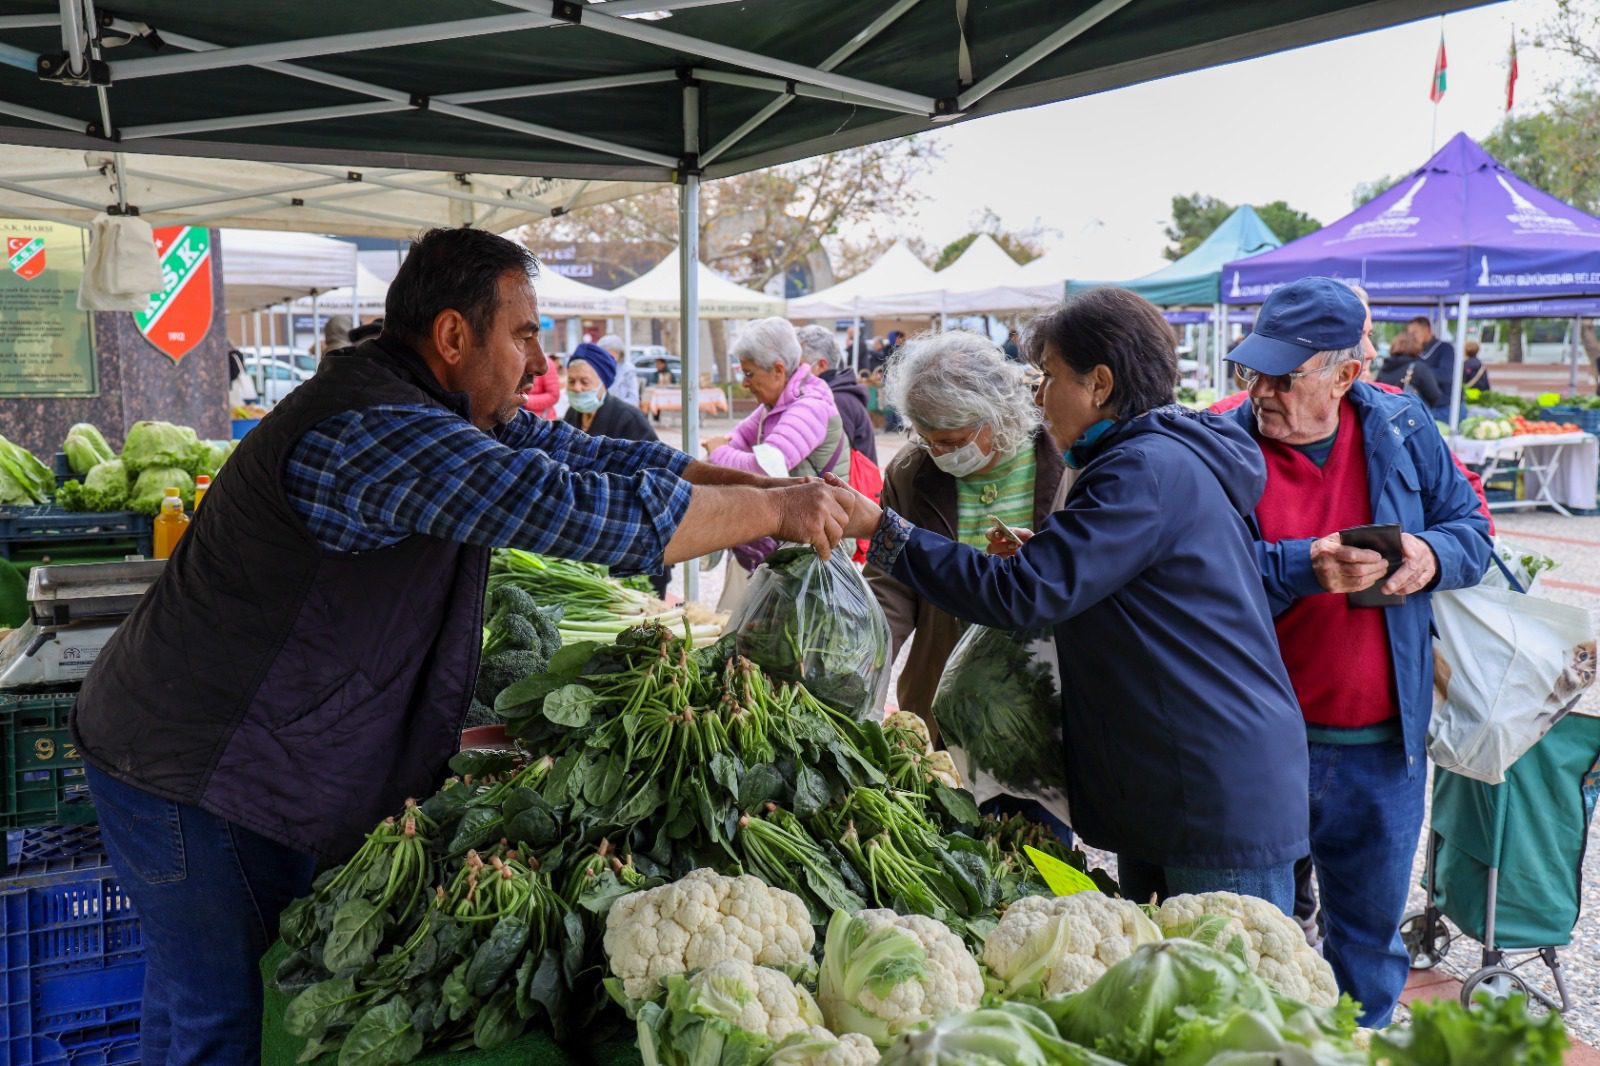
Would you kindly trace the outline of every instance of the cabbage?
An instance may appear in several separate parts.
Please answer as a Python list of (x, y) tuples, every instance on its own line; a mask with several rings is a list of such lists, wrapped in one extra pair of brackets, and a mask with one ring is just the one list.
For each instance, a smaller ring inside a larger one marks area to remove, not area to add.
[(194, 487), (194, 481), (186, 471), (179, 467), (168, 466), (147, 468), (139, 473), (130, 493), (128, 509), (153, 515), (159, 512), (166, 488), (176, 486), (179, 490), (186, 507), (192, 504)]
[(26, 449), (12, 443), (0, 435), (0, 503), (27, 504), (44, 503), (54, 493), (55, 485), (53, 472)]
[(904, 1034), (884, 1052), (877, 1066), (1117, 1066), (1115, 1061), (1061, 1038), (1052, 1029), (1050, 1018), (1038, 1008), (1018, 1003), (1008, 1003), (995, 1007), (950, 1015), (923, 1029)]
[(1166, 1045), (1198, 1022), (1212, 1028), (1241, 1011), (1256, 1011), (1273, 1029), (1281, 1029), (1285, 1021), (1274, 992), (1240, 959), (1186, 940), (1174, 939), (1141, 946), (1080, 993), (1044, 1002), (1043, 1007), (1052, 1016), (1063, 1038), (1085, 1044), (1129, 1066), (1155, 1066), (1166, 1061)]
[(126, 466), (119, 460), (111, 460), (98, 464), (90, 470), (84, 481), (68, 480), (56, 493), (56, 504), (70, 511), (102, 512), (124, 510), (127, 506), (130, 486)]
[(215, 478), (219, 469), (231, 454), (237, 442), (233, 441), (198, 441), (193, 451), (192, 472), (197, 476), (203, 475)]
[(193, 429), (159, 421), (139, 421), (132, 426), (127, 435), (122, 457), (130, 470), (137, 473), (156, 467), (177, 467), (191, 473), (196, 461), (197, 435)]
[(70, 428), (63, 442), (62, 448), (74, 473), (80, 476), (85, 475), (97, 465), (115, 458), (115, 454), (98, 429), (90, 423), (77, 423)]

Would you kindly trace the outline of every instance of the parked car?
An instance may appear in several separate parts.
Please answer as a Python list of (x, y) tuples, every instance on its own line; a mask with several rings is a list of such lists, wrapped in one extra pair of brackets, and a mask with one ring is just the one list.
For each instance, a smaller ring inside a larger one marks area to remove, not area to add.
[(642, 388), (656, 385), (657, 359), (666, 359), (668, 370), (672, 376), (673, 383), (681, 382), (681, 361), (677, 356), (672, 356), (662, 346), (650, 346), (646, 349), (636, 347), (630, 350), (630, 360), (637, 372)]
[(267, 406), (274, 405), (300, 384), (311, 379), (312, 373), (292, 364), (286, 359), (269, 358), (261, 362), (247, 357), (246, 369), (256, 383), (260, 402)]

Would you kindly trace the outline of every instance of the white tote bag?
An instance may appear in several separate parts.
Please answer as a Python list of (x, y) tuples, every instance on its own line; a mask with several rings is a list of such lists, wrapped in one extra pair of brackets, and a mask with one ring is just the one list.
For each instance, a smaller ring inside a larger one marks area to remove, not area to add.
[(1428, 755), (1441, 768), (1491, 784), (1501, 784), (1508, 768), (1574, 706), (1596, 678), (1596, 627), (1590, 611), (1525, 594), (1497, 556), (1493, 559), (1509, 587), (1493, 583), (1435, 593), (1432, 604), (1437, 638), (1434, 645), (1434, 707), (1428, 735)]

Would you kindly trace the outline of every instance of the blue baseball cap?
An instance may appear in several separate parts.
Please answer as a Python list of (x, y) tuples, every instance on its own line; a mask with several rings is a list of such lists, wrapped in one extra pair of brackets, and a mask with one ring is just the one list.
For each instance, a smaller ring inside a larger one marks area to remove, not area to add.
[(1228, 360), (1266, 375), (1289, 374), (1317, 353), (1352, 348), (1361, 340), (1367, 310), (1355, 292), (1347, 284), (1328, 277), (1307, 277), (1274, 290), (1262, 305), (1252, 331), (1228, 355)]

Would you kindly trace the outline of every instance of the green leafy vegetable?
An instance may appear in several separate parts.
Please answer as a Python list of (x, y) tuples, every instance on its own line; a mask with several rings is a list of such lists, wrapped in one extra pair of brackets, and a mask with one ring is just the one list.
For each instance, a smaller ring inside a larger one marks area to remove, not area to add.
[(61, 449), (67, 456), (72, 471), (82, 477), (97, 465), (115, 458), (115, 454), (98, 429), (90, 423), (78, 423), (69, 428)]
[(139, 472), (130, 492), (127, 509), (153, 515), (159, 512), (167, 487), (177, 487), (186, 507), (191, 506), (193, 501), (194, 479), (180, 466), (146, 467)]
[(138, 474), (152, 468), (179, 468), (192, 475), (195, 464), (198, 437), (193, 429), (160, 421), (139, 421), (129, 428), (121, 457), (133, 473)]
[(1524, 996), (1516, 995), (1499, 1000), (1481, 992), (1470, 1011), (1455, 999), (1413, 1002), (1410, 1025), (1383, 1030), (1374, 1035), (1372, 1046), (1373, 1060), (1386, 1059), (1391, 1066), (1560, 1066), (1570, 1045), (1560, 1015), (1553, 1012), (1540, 1017), (1529, 1014)]
[(54, 477), (50, 469), (27, 450), (0, 436), (0, 503), (37, 504), (46, 502), (54, 491)]

